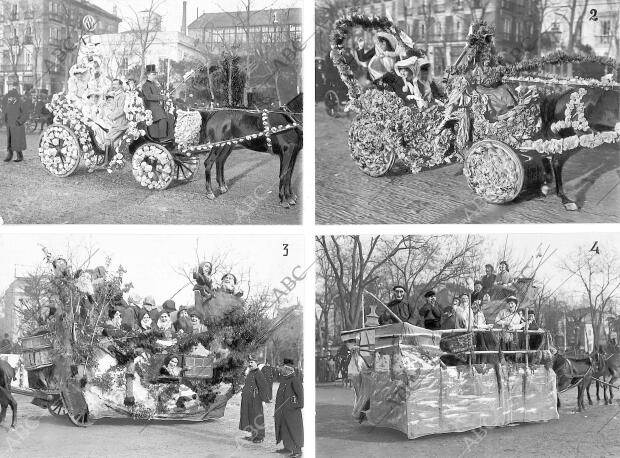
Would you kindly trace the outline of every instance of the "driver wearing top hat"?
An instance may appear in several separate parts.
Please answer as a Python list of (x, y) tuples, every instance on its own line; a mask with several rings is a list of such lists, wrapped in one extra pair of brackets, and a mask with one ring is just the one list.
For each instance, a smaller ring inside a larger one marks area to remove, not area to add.
[(147, 127), (148, 135), (154, 139), (161, 139), (168, 136), (168, 121), (166, 113), (164, 109), (164, 100), (163, 89), (156, 80), (157, 73), (155, 65), (146, 65), (146, 80), (142, 87), (142, 93), (146, 109), (152, 112), (153, 125)]

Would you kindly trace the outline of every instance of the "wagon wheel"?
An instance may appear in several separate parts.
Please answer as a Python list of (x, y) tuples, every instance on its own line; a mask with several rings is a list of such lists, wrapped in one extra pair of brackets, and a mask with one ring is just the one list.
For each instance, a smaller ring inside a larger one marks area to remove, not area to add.
[(332, 117), (337, 117), (339, 110), (340, 104), (340, 100), (337, 93), (333, 90), (329, 89), (325, 94), (324, 99), (326, 110), (328, 115)]
[(36, 131), (37, 126), (38, 122), (36, 118), (29, 118), (25, 123), (24, 125), (25, 129), (28, 133), (32, 133)]
[(524, 184), (524, 172), (523, 167), (518, 156), (510, 146), (498, 140), (486, 139), (475, 143), (466, 151), (463, 170), (469, 186), (474, 192), (488, 202), (498, 204), (510, 202), (518, 196)]
[(60, 393), (69, 419), (75, 426), (82, 427), (86, 427), (91, 426), (94, 422), (91, 420), (89, 410), (79, 385), (74, 382), (70, 382), (67, 387), (68, 388)]
[(62, 416), (68, 413), (67, 412), (61, 395), (56, 395), (53, 400), (48, 406), (48, 411), (54, 416)]
[[(349, 133), (349, 143), (351, 150), (351, 155), (360, 169), (366, 174), (372, 177), (379, 177), (388, 173), (393, 166), (396, 160), (395, 145), (400, 141), (397, 137), (397, 133), (390, 130), (384, 126), (367, 119), (362, 114), (353, 121)], [(369, 145), (365, 143), (358, 137), (363, 132), (375, 132), (373, 144)]]
[(163, 146), (152, 142), (148, 142), (138, 147), (134, 153), (132, 161), (132, 171), (135, 178), (141, 186), (153, 189), (164, 190), (170, 185), (173, 179), (173, 169), (175, 165), (175, 160), (171, 153)]
[(176, 181), (183, 183), (188, 182), (192, 179), (196, 172), (198, 168), (199, 164), (199, 156), (174, 155), (174, 165), (173, 176)]
[(39, 155), (40, 159), (47, 171), (53, 175), (60, 177), (67, 177), (74, 173), (79, 165), (82, 154), (79, 142), (75, 133), (65, 126), (61, 124), (51, 124), (41, 135), (39, 142)]

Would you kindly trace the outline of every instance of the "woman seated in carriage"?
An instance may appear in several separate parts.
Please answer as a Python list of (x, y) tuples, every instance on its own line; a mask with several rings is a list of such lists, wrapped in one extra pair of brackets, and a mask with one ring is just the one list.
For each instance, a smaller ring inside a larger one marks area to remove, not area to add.
[(396, 94), (404, 100), (408, 106), (414, 104), (421, 110), (434, 103), (443, 104), (439, 99), (442, 96), (438, 86), (431, 78), (431, 65), (429, 61), (424, 58), (413, 56), (395, 63), (395, 70), (401, 79), (395, 81), (392, 87)]

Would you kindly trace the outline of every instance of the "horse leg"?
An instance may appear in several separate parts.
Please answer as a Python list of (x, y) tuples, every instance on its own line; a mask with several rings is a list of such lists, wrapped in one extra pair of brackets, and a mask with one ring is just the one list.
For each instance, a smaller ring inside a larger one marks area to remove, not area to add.
[(600, 384), (597, 380), (596, 382), (596, 395), (597, 401), (601, 401), (600, 400), (599, 392)]
[[(609, 404), (612, 404), (613, 402), (613, 390), (612, 386), (609, 386), (609, 390), (610, 396), (609, 394), (610, 401), (609, 399)], [(618, 377), (617, 376), (612, 374), (612, 375), (609, 381), (610, 385), (614, 385), (614, 384), (618, 379)]]
[(557, 408), (559, 409), (561, 406), (560, 397), (559, 399), (559, 394), (555, 395), (557, 396)]
[(11, 428), (15, 428), (17, 415), (17, 403), (13, 397), (9, 390), (4, 387), (0, 387), (0, 401), (2, 408), (0, 414), (0, 424), (4, 421), (6, 414), (7, 407), (10, 406), (12, 411), (12, 419)]
[(297, 146), (293, 146), (294, 150), (289, 166), (289, 171), (288, 176), (286, 180), (286, 191), (289, 197), (289, 203), (295, 206), (298, 196), (293, 192), (291, 188), (292, 174), (293, 174), (298, 154), (300, 150)]
[(205, 182), (206, 188), (207, 198), (211, 200), (215, 199), (215, 195), (211, 186), (211, 170), (214, 163), (218, 155), (218, 148), (214, 148), (209, 154), (204, 162), (205, 170)]
[(556, 193), (561, 199), (565, 209), (571, 211), (578, 210), (577, 204), (573, 201), (568, 198), (564, 192), (563, 188), (562, 175), (562, 171), (564, 163), (566, 159), (562, 157), (558, 154), (553, 154), (552, 158), (552, 162), (556, 185)]
[(226, 193), (228, 190), (225, 180), (225, 176), (224, 171), (225, 163), (227, 159), (233, 150), (233, 145), (224, 148), (222, 152), (218, 157), (216, 164), (216, 176), (220, 192), (222, 194)]
[(586, 391), (587, 396), (589, 404), (589, 405), (593, 405), (589, 391), (591, 384), (591, 380), (590, 383), (587, 384)]

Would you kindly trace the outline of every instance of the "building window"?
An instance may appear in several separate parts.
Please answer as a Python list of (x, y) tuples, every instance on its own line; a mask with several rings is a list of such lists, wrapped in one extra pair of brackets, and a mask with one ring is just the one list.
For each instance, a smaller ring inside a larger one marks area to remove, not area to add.
[(32, 56), (30, 52), (26, 52), (25, 55), (25, 63), (27, 68), (31, 68), (32, 64)]
[(511, 21), (509, 18), (505, 18), (504, 21), (504, 32), (507, 36), (508, 35), (511, 33)]

